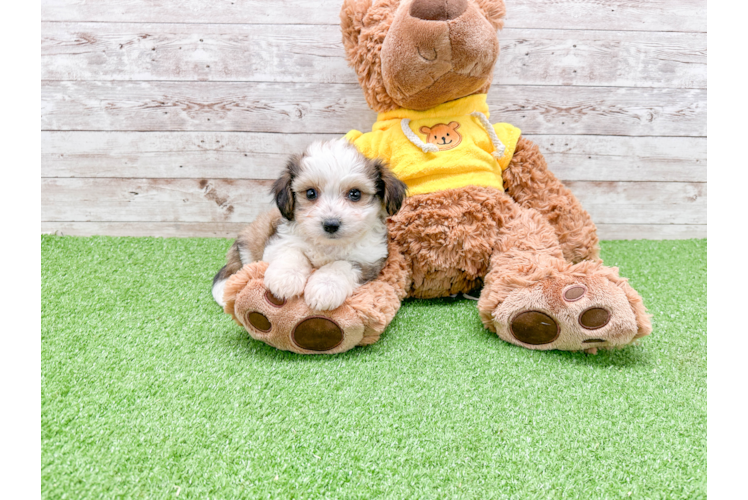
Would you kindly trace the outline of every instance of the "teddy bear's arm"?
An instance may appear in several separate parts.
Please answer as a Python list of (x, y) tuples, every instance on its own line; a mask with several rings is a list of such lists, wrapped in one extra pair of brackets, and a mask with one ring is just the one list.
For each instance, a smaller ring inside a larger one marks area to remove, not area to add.
[(586, 260), (599, 260), (599, 244), (595, 226), (590, 216), (570, 190), (563, 185), (548, 168), (546, 162), (537, 145), (524, 137), (520, 137), (509, 165), (502, 174), (505, 190), (514, 200), (524, 207), (534, 209), (544, 215), (554, 228), (562, 248), (566, 260), (574, 263)]

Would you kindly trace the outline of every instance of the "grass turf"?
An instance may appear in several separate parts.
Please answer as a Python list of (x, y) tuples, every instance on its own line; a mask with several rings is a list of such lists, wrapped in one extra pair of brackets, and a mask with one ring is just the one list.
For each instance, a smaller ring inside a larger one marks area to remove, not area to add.
[(590, 356), (579, 353), (529, 351), (504, 343), (482, 327), (472, 300), (407, 301), (378, 344), (334, 356), (302, 356), (276, 350), (252, 339), (213, 303), (208, 288), (230, 242), (216, 239), (88, 238), (42, 236), (42, 497), (47, 498), (642, 498), (701, 498), (706, 496), (706, 240), (603, 242), (603, 257), (608, 265), (617, 265), (643, 297), (653, 317), (654, 334), (626, 350)]

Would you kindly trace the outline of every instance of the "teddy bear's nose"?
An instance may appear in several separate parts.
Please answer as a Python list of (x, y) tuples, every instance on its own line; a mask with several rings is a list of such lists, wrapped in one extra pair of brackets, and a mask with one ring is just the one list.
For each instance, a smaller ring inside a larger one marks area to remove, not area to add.
[(410, 16), (429, 21), (447, 21), (459, 17), (467, 8), (467, 0), (414, 0), (410, 7)]

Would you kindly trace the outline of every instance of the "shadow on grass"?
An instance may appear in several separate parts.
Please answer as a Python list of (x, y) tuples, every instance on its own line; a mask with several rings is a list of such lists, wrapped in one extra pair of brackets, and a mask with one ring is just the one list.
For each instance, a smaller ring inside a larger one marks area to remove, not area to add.
[[(344, 353), (328, 355), (324, 354), (316, 355), (300, 354), (280, 350), (252, 338), (246, 330), (233, 322), (228, 322), (226, 330), (218, 336), (217, 341), (226, 347), (244, 355), (248, 363), (259, 359), (287, 364), (322, 364), (337, 363), (343, 360), (354, 359), (361, 362), (369, 362), (390, 357), (390, 354), (397, 353), (412, 345), (397, 342), (395, 338), (388, 338), (388, 332), (393, 333), (406, 326), (407, 321), (398, 314), (376, 344), (354, 348)], [(503, 341), (494, 333), (482, 327), (478, 319), (477, 324), (465, 325), (465, 328), (477, 333), (476, 341), (485, 345), (479, 347), (484, 350), (486, 345), (494, 345), (497, 350), (514, 350), (513, 353), (527, 358), (540, 357), (556, 359), (560, 364), (595, 367), (606, 369), (612, 367), (624, 368), (651, 365), (651, 355), (644, 346), (636, 345), (610, 351), (602, 350), (595, 355), (582, 352), (564, 351), (544, 351), (527, 349)], [(406, 300), (410, 312), (421, 312), (437, 306), (457, 307), (459, 302), (464, 307), (473, 301), (448, 299)]]
[(362, 361), (366, 358), (375, 357), (381, 355), (380, 341), (377, 345), (356, 347), (346, 352), (335, 354), (300, 354), (278, 349), (251, 337), (247, 331), (238, 325), (232, 324), (218, 340), (226, 347), (245, 355), (248, 363), (259, 358), (276, 362), (295, 364), (320, 364), (337, 363), (342, 359), (356, 358)]
[(539, 356), (550, 357), (566, 364), (581, 365), (604, 368), (615, 367), (632, 367), (647, 366), (652, 364), (651, 355), (645, 348), (639, 345), (631, 345), (620, 349), (608, 350), (599, 350), (597, 354), (588, 354), (582, 351), (540, 350), (532, 350), (503, 341), (493, 332), (485, 330), (486, 336), (497, 339), (504, 348), (514, 350), (515, 354), (528, 357)]

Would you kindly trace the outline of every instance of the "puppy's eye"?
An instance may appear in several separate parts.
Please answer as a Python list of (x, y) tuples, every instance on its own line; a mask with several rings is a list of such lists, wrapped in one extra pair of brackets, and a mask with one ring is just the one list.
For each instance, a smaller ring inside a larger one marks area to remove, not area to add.
[(306, 192), (306, 198), (309, 200), (313, 200), (317, 198), (317, 191), (314, 189), (308, 189)]
[(356, 189), (351, 189), (348, 194), (347, 197), (352, 201), (360, 201), (361, 197), (361, 193), (360, 190)]

